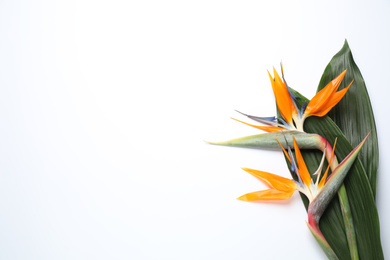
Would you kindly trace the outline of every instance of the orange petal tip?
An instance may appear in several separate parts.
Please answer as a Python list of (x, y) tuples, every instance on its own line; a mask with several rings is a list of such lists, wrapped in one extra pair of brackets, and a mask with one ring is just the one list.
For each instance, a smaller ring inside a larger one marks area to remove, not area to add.
[(236, 199), (243, 201), (248, 201), (247, 197), (245, 196), (247, 195), (244, 195), (239, 197)]

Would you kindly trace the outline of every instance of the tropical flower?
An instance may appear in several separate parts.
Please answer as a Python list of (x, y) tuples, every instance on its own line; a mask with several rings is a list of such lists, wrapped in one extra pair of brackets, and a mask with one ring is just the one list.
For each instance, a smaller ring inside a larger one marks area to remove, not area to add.
[[(368, 136), (339, 164), (332, 148), (328, 141), (319, 135), (304, 132), (303, 128), (305, 119), (311, 116), (321, 117), (327, 114), (345, 95), (353, 81), (345, 89), (337, 91), (346, 73), (346, 70), (331, 81), (309, 101), (304, 103), (299, 98), (307, 99), (298, 94), (294, 97), (294, 91), (289, 88), (285, 79), (282, 66), (282, 77), (273, 69), (274, 79), (268, 71), (276, 101), (280, 118), (272, 117), (260, 117), (248, 115), (237, 111), (253, 120), (265, 124), (259, 126), (236, 120), (248, 125), (269, 132), (264, 134), (253, 135), (221, 142), (208, 142), (212, 144), (263, 149), (277, 149), (281, 146), (290, 163), (291, 170), (295, 179), (289, 179), (267, 172), (244, 168), (244, 170), (255, 176), (269, 186), (269, 189), (249, 193), (237, 198), (246, 201), (285, 200), (291, 197), (294, 192), (298, 191), (306, 195), (309, 200), (308, 215), (308, 226), (313, 235), (329, 259), (338, 259), (336, 255), (323, 235), (319, 227), (319, 222), (323, 213), (336, 193), (338, 193), (343, 216), (348, 244), (352, 258), (357, 259), (357, 245), (348, 198), (342, 182)], [(301, 154), (300, 149), (318, 149), (325, 153), (316, 172), (311, 176)], [(321, 174), (325, 157), (329, 165), (321, 178)], [(332, 174), (328, 177), (329, 168), (333, 169)], [(281, 144), (278, 139), (284, 138), (285, 142)], [(291, 149), (295, 149), (295, 158), (292, 153)], [(289, 143), (293, 143), (293, 147), (289, 147)]]
[(245, 168), (242, 169), (246, 171), (262, 181), (271, 188), (267, 190), (258, 191), (246, 194), (238, 198), (238, 199), (246, 201), (267, 200), (284, 200), (290, 198), (295, 191), (299, 191), (306, 195), (311, 202), (321, 190), (325, 183), (334, 153), (332, 154), (328, 167), (320, 181), (320, 175), (323, 167), (326, 151), (324, 151), (321, 162), (317, 170), (313, 175), (317, 176), (316, 183), (313, 183), (306, 165), (304, 161), (297, 143), (294, 136), (293, 140), (296, 157), (296, 161), (295, 161), (290, 148), (288, 146), (288, 152), (283, 148), (282, 144), (279, 143), (291, 165), (292, 171), (296, 174), (297, 180), (288, 179), (271, 173)]
[(284, 149), (282, 144), (278, 141), (286, 156), (290, 162), (292, 171), (296, 174), (296, 180), (286, 178), (270, 173), (251, 169), (243, 168), (243, 169), (259, 179), (269, 186), (271, 189), (248, 193), (238, 198), (239, 200), (250, 201), (283, 200), (290, 198), (296, 190), (306, 195), (309, 200), (308, 215), (308, 226), (311, 232), (329, 259), (338, 259), (334, 252), (323, 235), (319, 227), (320, 218), (334, 196), (338, 191), (364, 143), (368, 137), (369, 133), (360, 144), (333, 170), (332, 174), (328, 177), (328, 173), (334, 154), (336, 139), (332, 152), (328, 167), (322, 177), (320, 177), (326, 155), (326, 148), (319, 166), (313, 176), (317, 176), (314, 184), (302, 156), (298, 144), (293, 136), (294, 147), (296, 158), (296, 162), (289, 146), (288, 147), (288, 152)]
[(294, 130), (303, 131), (303, 125), (306, 118), (312, 116), (316, 116), (321, 117), (325, 115), (343, 98), (353, 81), (345, 88), (339, 91), (337, 91), (345, 75), (347, 70), (345, 70), (338, 76), (330, 82), (310, 100), (308, 104), (303, 104), (303, 106), (299, 108), (296, 103), (296, 97), (291, 92), (284, 78), (283, 67), (282, 68), (282, 79), (278, 74), (274, 67), (274, 79), (269, 72), (268, 72), (275, 97), (278, 109), (282, 117), (283, 118), (269, 117), (260, 117), (252, 116), (239, 112), (240, 113), (260, 123), (266, 124), (266, 126), (259, 126), (246, 123), (235, 119), (235, 120), (268, 132), (275, 132), (287, 130)]

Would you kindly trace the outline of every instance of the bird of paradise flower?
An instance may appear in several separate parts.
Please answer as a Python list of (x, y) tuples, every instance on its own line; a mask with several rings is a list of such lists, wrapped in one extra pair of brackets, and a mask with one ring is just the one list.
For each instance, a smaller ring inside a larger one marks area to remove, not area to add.
[[(268, 71), (279, 112), (282, 118), (253, 116), (238, 112), (253, 120), (265, 124), (265, 126), (254, 125), (234, 119), (245, 124), (269, 132), (266, 134), (246, 137), (212, 144), (249, 147), (275, 148), (276, 143), (281, 146), (291, 165), (291, 169), (295, 174), (298, 180), (292, 180), (270, 173), (244, 168), (243, 169), (266, 183), (271, 189), (249, 193), (238, 198), (246, 201), (263, 200), (282, 200), (290, 198), (297, 189), (309, 198), (308, 219), (308, 226), (317, 241), (330, 259), (337, 259), (337, 257), (322, 234), (319, 228), (319, 221), (323, 213), (333, 197), (343, 185), (343, 181), (369, 134), (363, 140), (339, 165), (334, 157), (334, 151), (325, 138), (318, 135), (305, 133), (303, 128), (305, 119), (311, 116), (321, 117), (327, 114), (345, 95), (353, 81), (344, 89), (337, 91), (347, 71), (346, 70), (330, 82), (309, 101), (299, 108), (296, 103), (296, 98), (291, 92), (285, 80), (282, 65), (282, 79), (274, 69), (274, 79)], [(303, 148), (321, 149), (324, 154), (317, 170), (312, 176), (317, 176), (315, 184), (311, 178), (296, 141), (295, 136), (300, 138)], [(339, 198), (349, 207), (345, 189), (340, 189)], [(286, 135), (293, 140), (296, 157), (296, 162), (287, 141)], [(326, 157), (329, 164), (325, 173), (320, 180), (320, 175)], [(356, 239), (352, 233), (348, 241), (350, 247), (354, 248), (356, 244)], [(284, 137), (286, 141), (284, 145), (279, 142), (278, 137)], [(329, 167), (332, 168), (332, 173), (328, 178)], [(357, 254), (356, 250), (352, 249), (351, 254)], [(277, 142), (272, 142), (273, 137)], [(346, 223), (347, 226), (353, 223)], [(288, 149), (287, 153), (284, 147)]]

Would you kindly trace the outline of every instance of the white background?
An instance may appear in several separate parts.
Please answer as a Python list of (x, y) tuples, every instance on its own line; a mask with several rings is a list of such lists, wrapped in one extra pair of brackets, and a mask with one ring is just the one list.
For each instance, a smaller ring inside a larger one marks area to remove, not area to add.
[(204, 140), (218, 141), (261, 132), (233, 121), (229, 117), (241, 118), (233, 109), (260, 116), (274, 115), (275, 107), (267, 72), (283, 60), (286, 78), (290, 85), (308, 97), (313, 96), (325, 66), (347, 38), (357, 63), (366, 81), (376, 118), (381, 152), (377, 199), (385, 257), (389, 258), (390, 210), (386, 200), (389, 195), (390, 163), (385, 154), (390, 143), (387, 133), (389, 104), (388, 97), (390, 60), (389, 1), (320, 1), (187, 1), (0, 1), (0, 259), (306, 259), (326, 259), (306, 227), (306, 214), (298, 195), (283, 203), (248, 203), (235, 200), (240, 195), (266, 187), (240, 168), (247, 167), (289, 176), (280, 152), (221, 147), (206, 144)]

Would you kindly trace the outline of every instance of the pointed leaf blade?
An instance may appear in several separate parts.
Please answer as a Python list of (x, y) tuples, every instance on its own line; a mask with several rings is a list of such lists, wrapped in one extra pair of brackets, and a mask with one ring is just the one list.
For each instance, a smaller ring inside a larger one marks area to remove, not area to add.
[(339, 88), (339, 90), (346, 88), (353, 79), (354, 82), (338, 105), (328, 114), (339, 127), (353, 147), (357, 146), (367, 133), (371, 131), (371, 136), (361, 151), (358, 156), (362, 163), (368, 178), (375, 198), (376, 192), (377, 174), (379, 159), (378, 140), (375, 121), (370, 100), (365, 83), (361, 73), (354, 60), (347, 41), (345, 41), (344, 45), (340, 51), (334, 56), (327, 66), (319, 83), (318, 91), (324, 88), (328, 82), (338, 75), (344, 70), (347, 69), (346, 75)]

